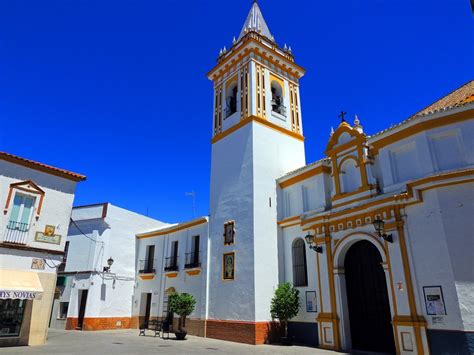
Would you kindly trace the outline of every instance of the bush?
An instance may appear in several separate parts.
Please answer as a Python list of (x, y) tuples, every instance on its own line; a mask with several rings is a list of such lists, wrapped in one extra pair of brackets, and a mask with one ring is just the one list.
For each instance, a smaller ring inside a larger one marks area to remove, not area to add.
[(194, 311), (196, 303), (196, 299), (193, 295), (185, 293), (174, 293), (169, 296), (168, 302), (170, 311), (179, 315), (180, 316), (179, 323), (179, 330), (184, 329), (185, 327), (185, 323), (186, 317), (190, 315)]
[(294, 288), (292, 284), (287, 282), (279, 285), (275, 291), (274, 296), (271, 302), (271, 307), (270, 311), (273, 319), (278, 319), (283, 327), (284, 331), (284, 336), (287, 337), (287, 331), (288, 321), (297, 315), (299, 311), (300, 306), (299, 289)]

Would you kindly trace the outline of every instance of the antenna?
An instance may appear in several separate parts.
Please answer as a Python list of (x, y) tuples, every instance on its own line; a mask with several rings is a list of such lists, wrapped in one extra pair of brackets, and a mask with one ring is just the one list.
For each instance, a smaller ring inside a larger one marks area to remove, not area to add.
[(193, 217), (194, 219), (196, 216), (196, 194), (194, 190), (190, 191), (192, 192), (186, 192), (185, 195), (191, 197), (192, 197), (192, 201)]

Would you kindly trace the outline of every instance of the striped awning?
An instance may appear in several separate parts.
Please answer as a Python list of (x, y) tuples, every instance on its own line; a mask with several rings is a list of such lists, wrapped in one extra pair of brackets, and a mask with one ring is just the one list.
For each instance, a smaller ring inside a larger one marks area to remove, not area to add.
[(15, 270), (8, 270), (2, 269), (0, 272), (0, 299), (40, 299), (44, 290), (43, 289), (38, 276), (36, 272), (31, 272)]

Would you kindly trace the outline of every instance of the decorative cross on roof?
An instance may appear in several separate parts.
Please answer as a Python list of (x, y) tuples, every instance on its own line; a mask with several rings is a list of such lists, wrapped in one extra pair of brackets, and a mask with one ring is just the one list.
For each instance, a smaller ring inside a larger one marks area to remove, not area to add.
[(344, 116), (348, 113), (344, 111), (341, 111), (338, 117), (341, 118), (341, 122), (345, 122)]

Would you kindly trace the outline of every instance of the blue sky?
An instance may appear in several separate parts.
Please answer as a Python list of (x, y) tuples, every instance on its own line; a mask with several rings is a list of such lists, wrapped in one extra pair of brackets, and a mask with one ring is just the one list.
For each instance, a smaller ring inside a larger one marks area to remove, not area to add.
[[(212, 86), (205, 75), (213, 66), (220, 48), (231, 45), (232, 37), (237, 36), (251, 5), (251, 0), (226, 1), (218, 0), (143, 1), (75, 0), (39, 1), (8, 0), (0, 2), (0, 149), (15, 154), (88, 175), (88, 180), (78, 185), (76, 205), (106, 201), (163, 220), (173, 222), (192, 218), (192, 203), (184, 193), (195, 189), (197, 196), (197, 214), (208, 214), (210, 146), (212, 119)], [(474, 77), (473, 20), (468, 0), (370, 0), (348, 1), (294, 0), (259, 0), (262, 12), (277, 42), (291, 44), (297, 62), (308, 70), (300, 84), (307, 157), (308, 163), (322, 157), (331, 125), (338, 126), (338, 111), (346, 110), (351, 121), (356, 112), (369, 135), (411, 115)]]

